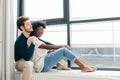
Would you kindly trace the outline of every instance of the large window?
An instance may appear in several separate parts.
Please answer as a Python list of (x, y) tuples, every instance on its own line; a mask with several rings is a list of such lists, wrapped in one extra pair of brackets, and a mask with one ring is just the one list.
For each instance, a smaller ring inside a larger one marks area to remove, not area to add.
[[(104, 68), (108, 68), (112, 69), (119, 68), (120, 64), (119, 62), (120, 60), (120, 35), (119, 37), (120, 31), (120, 12), (119, 8), (120, 6), (118, 0), (19, 0), (20, 4), (19, 5), (19, 16), (24, 15), (29, 17), (31, 21), (36, 20), (46, 20), (47, 26), (47, 27), (44, 34), (41, 38), (54, 44), (67, 44), (71, 46), (72, 50), (77, 57), (83, 60), (84, 57), (85, 61), (91, 64), (96, 66), (101, 69)], [(68, 62), (69, 66), (77, 68), (77, 66), (73, 63)]]

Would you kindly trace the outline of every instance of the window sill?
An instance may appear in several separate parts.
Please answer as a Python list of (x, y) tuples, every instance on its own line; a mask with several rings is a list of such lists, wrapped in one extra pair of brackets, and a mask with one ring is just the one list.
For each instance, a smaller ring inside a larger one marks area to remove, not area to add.
[[(43, 80), (81, 80), (79, 79), (84, 80), (120, 80), (120, 71), (102, 71), (98, 70), (94, 72), (89, 72), (85, 73), (84, 71), (84, 73), (79, 70), (72, 70), (68, 71), (62, 70), (57, 70), (53, 69), (48, 72), (37, 73), (33, 73), (33, 80), (40, 80), (38, 79)], [(16, 79), (14, 80), (21, 80), (22, 78), (21, 79), (22, 75), (21, 72), (15, 72), (15, 77)]]

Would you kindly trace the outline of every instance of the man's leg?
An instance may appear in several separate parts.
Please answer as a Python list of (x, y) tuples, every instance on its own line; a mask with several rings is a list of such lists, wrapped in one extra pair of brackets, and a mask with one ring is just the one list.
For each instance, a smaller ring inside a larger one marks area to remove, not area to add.
[(33, 63), (30, 61), (26, 61), (23, 59), (20, 60), (16, 62), (16, 69), (19, 71), (23, 71), (23, 75), (22, 79), (25, 80), (32, 80), (32, 75), (33, 67)]

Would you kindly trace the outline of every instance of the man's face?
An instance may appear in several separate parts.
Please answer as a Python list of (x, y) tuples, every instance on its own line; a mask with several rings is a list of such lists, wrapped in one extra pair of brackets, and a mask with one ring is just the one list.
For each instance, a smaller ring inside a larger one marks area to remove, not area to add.
[(24, 30), (27, 32), (32, 32), (33, 30), (32, 26), (29, 20), (26, 20), (24, 23)]
[(38, 27), (35, 31), (35, 36), (37, 37), (41, 37), (42, 36), (44, 32), (44, 28), (42, 26)]

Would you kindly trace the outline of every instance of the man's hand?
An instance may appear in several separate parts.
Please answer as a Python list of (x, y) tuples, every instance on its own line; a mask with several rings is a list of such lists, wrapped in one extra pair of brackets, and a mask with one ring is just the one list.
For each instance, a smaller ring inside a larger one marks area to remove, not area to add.
[(34, 36), (30, 36), (32, 37), (29, 37), (29, 39), (31, 42), (31, 43), (35, 44), (35, 43), (37, 39), (38, 38)]

